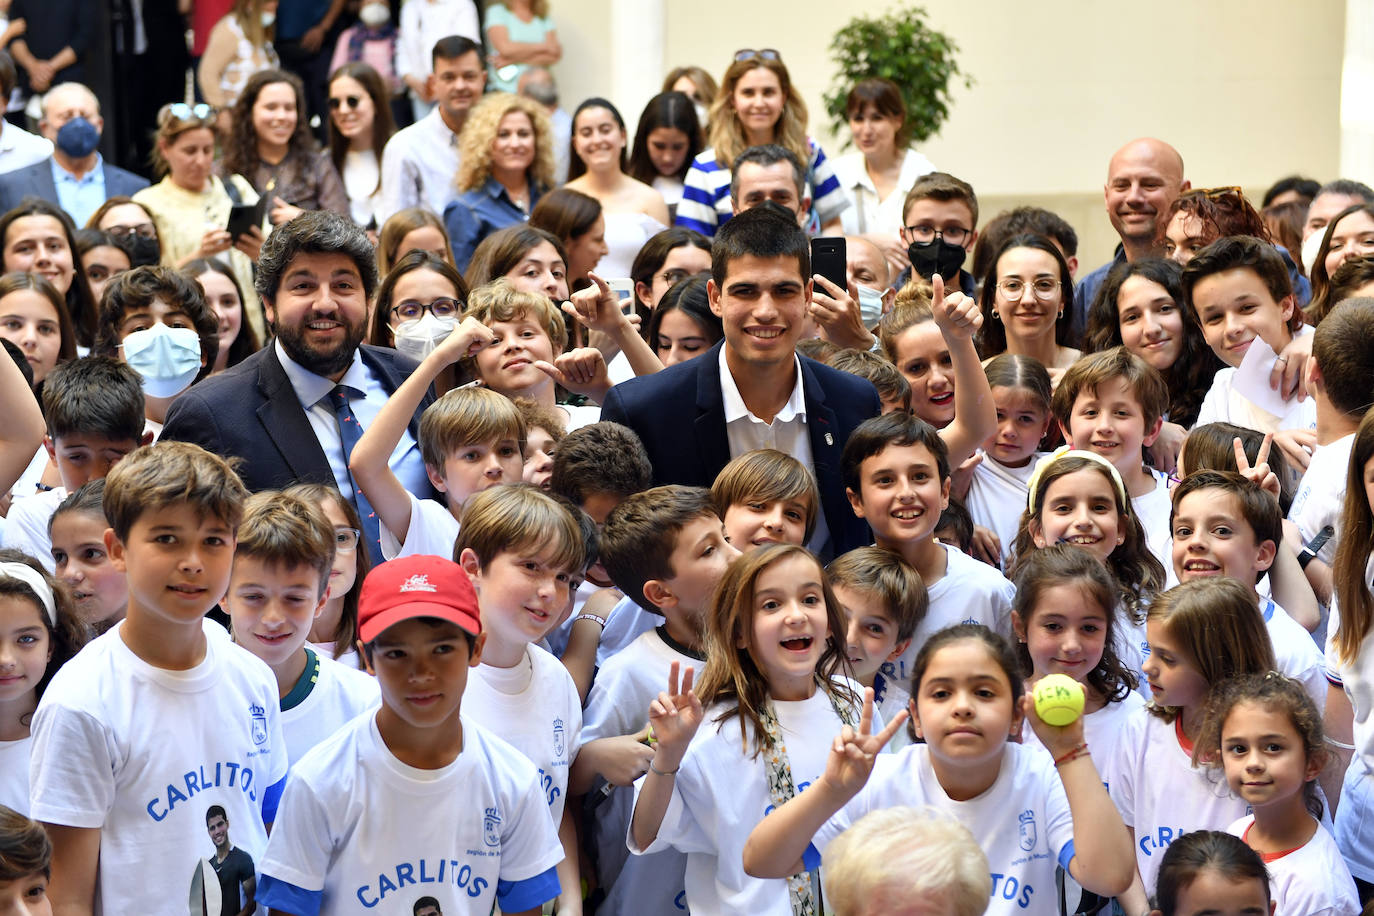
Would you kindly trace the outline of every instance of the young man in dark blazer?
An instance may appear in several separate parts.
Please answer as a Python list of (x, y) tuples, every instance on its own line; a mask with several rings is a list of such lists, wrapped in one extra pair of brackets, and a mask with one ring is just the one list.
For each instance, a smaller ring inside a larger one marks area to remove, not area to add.
[(812, 295), (809, 240), (791, 215), (780, 207), (764, 205), (739, 213), (717, 231), (712, 250), (712, 278), (707, 287), (711, 308), (723, 321), (725, 340), (706, 354), (658, 373), (614, 386), (603, 405), (602, 419), (622, 423), (638, 432), (653, 462), (655, 483), (708, 486), (730, 458), (757, 448), (776, 448), (796, 457), (814, 471), (821, 494), (822, 522), (810, 546), (823, 554), (837, 554), (872, 541), (866, 523), (854, 516), (845, 498), (839, 459), (846, 440), (858, 423), (881, 412), (879, 397), (871, 383), (796, 354)]

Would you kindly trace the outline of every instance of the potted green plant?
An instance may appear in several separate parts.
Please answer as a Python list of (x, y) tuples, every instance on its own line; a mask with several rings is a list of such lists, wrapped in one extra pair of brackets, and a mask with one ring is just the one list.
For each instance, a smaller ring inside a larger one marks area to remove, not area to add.
[(838, 69), (832, 90), (823, 96), (835, 137), (845, 137), (845, 146), (851, 143), (847, 129), (846, 98), (851, 88), (863, 79), (884, 78), (895, 83), (901, 91), (908, 113), (908, 122), (913, 140), (919, 142), (936, 134), (949, 113), (951, 82), (960, 76), (965, 87), (971, 87), (974, 80), (961, 72), (955, 57), (958, 47), (954, 39), (928, 25), (926, 9), (919, 6), (898, 7), (879, 17), (858, 16), (837, 31), (829, 47)]

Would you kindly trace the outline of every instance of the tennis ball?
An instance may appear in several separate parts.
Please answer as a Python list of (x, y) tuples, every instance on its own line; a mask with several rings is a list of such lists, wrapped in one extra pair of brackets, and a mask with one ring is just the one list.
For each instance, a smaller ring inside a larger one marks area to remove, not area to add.
[(1043, 677), (1035, 686), (1033, 696), (1036, 713), (1045, 723), (1058, 727), (1068, 726), (1082, 714), (1084, 707), (1084, 692), (1082, 686), (1067, 675), (1053, 674)]

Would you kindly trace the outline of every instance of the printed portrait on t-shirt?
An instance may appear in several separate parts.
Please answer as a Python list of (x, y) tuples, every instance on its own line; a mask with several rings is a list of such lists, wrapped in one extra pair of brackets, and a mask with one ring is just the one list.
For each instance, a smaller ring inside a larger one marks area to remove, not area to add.
[(413, 906), (413, 916), (443, 916), (438, 899), (431, 896), (423, 896), (416, 900)]
[(191, 901), (191, 916), (233, 916), (243, 911), (254, 898), (256, 890), (255, 869), (253, 859), (246, 851), (234, 846), (230, 838), (230, 826), (225, 808), (219, 805), (212, 805), (206, 811), (205, 817), (207, 834), (213, 847), (212, 854), (198, 863), (192, 880)]

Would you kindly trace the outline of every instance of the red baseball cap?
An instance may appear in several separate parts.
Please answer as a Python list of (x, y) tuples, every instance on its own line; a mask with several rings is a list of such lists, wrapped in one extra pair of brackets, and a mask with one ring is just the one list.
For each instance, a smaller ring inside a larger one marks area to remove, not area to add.
[(360, 593), (358, 609), (360, 639), (369, 644), (384, 630), (404, 620), (422, 617), (431, 617), (450, 621), (474, 636), (481, 634), (478, 600), (470, 579), (461, 566), (446, 558), (428, 555), (413, 555), (383, 563), (369, 571)]

